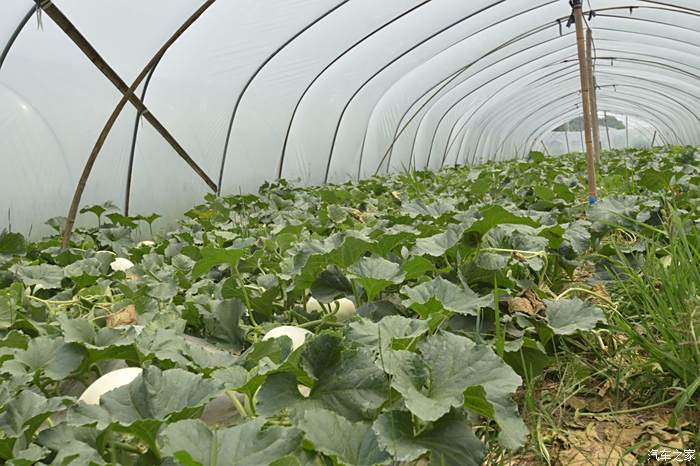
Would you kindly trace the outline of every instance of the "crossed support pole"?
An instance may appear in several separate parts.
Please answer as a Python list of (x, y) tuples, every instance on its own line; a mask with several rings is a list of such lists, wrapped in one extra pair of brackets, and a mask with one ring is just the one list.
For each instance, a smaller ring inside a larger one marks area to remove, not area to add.
[(149, 72), (158, 62), (173, 43), (217, 0), (206, 0), (173, 34), (148, 63), (132, 84), (128, 86), (114, 70), (62, 12), (51, 0), (34, 0), (40, 11), (46, 14), (58, 26), (117, 89), (122, 93), (122, 97), (101, 132), (85, 165), (74, 194), (63, 231), (62, 248), (68, 248), (83, 193), (89, 176), (101, 149), (108, 135), (121, 112), (127, 103), (131, 103), (143, 117), (165, 140), (175, 151), (212, 190), (216, 193), (217, 186), (158, 119), (147, 108), (134, 92)]
[(585, 140), (587, 163), (588, 187), (588, 201), (591, 206), (597, 202), (596, 172), (595, 167), (596, 152), (593, 141), (593, 135), (591, 83), (593, 82), (591, 71), (589, 67), (589, 59), (586, 47), (586, 41), (584, 37), (584, 21), (581, 0), (571, 0), (576, 27), (576, 33), (581, 86)]

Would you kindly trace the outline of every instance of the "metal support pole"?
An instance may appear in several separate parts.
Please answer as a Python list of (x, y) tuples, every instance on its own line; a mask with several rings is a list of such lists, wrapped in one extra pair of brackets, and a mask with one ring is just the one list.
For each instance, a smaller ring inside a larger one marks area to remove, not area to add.
[(580, 136), (580, 140), (581, 152), (586, 152), (585, 140), (584, 136), (583, 123), (583, 113), (581, 116), (581, 121), (579, 130)]
[(655, 143), (655, 141), (658, 133), (655, 129), (653, 136), (651, 144), (651, 148), (653, 148)]
[(584, 36), (584, 21), (581, 0), (572, 0), (572, 4), (574, 11), (574, 15), (576, 26), (576, 33), (581, 85), (583, 111), (584, 127), (586, 138), (587, 171), (588, 179), (588, 184), (589, 204), (595, 204), (597, 201), (597, 194), (595, 168), (595, 157), (592, 138), (592, 132), (590, 96), (590, 84), (591, 80), (586, 53), (586, 48)]
[(567, 154), (571, 153), (571, 151), (568, 133), (569, 131), (569, 124), (567, 121), (566, 125), (565, 132), (564, 130), (567, 150)]
[(606, 131), (608, 145), (610, 150), (612, 149), (611, 140), (609, 129), (608, 118), (607, 112), (604, 112), (605, 123), (605, 127)]
[(627, 114), (625, 118), (626, 139), (626, 148), (629, 148), (630, 146), (629, 135), (629, 117)]
[(593, 59), (593, 31), (588, 27), (586, 41), (587, 49), (587, 60), (590, 77), (590, 100), (591, 104), (592, 132), (594, 147), (594, 152), (596, 161), (599, 161), (602, 148), (601, 144), (597, 100), (597, 93), (595, 73), (595, 67)]

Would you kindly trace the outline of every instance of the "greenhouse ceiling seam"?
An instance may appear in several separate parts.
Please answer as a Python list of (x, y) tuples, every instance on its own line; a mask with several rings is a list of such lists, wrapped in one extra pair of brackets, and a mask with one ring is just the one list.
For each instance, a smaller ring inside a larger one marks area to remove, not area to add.
[[(627, 32), (629, 31), (621, 30), (616, 30), (614, 31), (621, 32)], [(484, 70), (480, 70), (479, 72), (483, 71)], [(689, 44), (692, 45), (694, 44)], [(606, 29), (608, 29), (607, 27)], [(672, 38), (671, 40), (673, 40)]]
[[(124, 214), (128, 217), (130, 209), (131, 191), (136, 146), (139, 130), (139, 126), (142, 116), (140, 112), (136, 112), (136, 114), (128, 162), (127, 171), (124, 206)], [(145, 81), (141, 95), (141, 99), (144, 104), (149, 85), (159, 63), (161, 63), (162, 55), (155, 64), (151, 68)]]
[(356, 96), (377, 76), (387, 69), (399, 60), (439, 35), (460, 23), (478, 15), (504, 2), (506, 0), (499, 0), (472, 13), (426, 37), (397, 56), (383, 66), (365, 81), (352, 95), (346, 103), (338, 119), (332, 140), (328, 156), (324, 178), (324, 183), (328, 182), (329, 173), (336, 141), (341, 124), (345, 114)]
[(37, 6), (33, 5), (22, 19), (14, 30), (4, 47), (0, 56), (0, 71), (13, 45), (20, 34), (24, 27), (28, 22), (37, 10)]
[[(387, 159), (387, 167), (389, 167), (394, 146), (401, 135), (415, 118), (431, 101), (435, 97), (453, 81), (451, 80), (446, 83), (441, 82), (435, 86), (440, 88), (425, 102), (418, 109), (400, 130), (398, 130), (405, 117), (411, 109), (425, 94), (411, 104), (406, 112), (400, 120), (394, 135), (393, 139), (379, 163), (375, 172), (375, 176), (380, 171), (385, 159)], [(515, 43), (547, 29), (543, 26), (541, 31), (530, 30), (518, 36), (483, 55), (458, 70), (457, 78), (473, 66), (484, 58), (504, 49), (512, 43)], [(518, 17), (518, 15), (514, 15), (508, 18), (500, 20), (485, 27), (464, 38), (441, 52), (442, 53), (452, 47), (456, 46), (493, 27), (504, 23), (514, 18)], [(552, 5), (555, 2), (551, 2), (541, 4), (522, 13), (526, 14), (546, 6)], [(360, 156), (360, 165), (362, 161), (366, 137), (367, 133), (365, 133)], [(430, 88), (427, 93), (428, 93), (434, 88)]]
[[(403, 120), (415, 104), (427, 94), (430, 90), (425, 92), (409, 106), (405, 113), (399, 121), (395, 132), (393, 141), (396, 142), (398, 138), (398, 132)], [(668, 12), (687, 14), (693, 14), (693, 13), (672, 9), (648, 6), (636, 6), (634, 8), (670, 11)], [(623, 7), (610, 7), (598, 9), (595, 11), (606, 11), (630, 8), (625, 6)], [(387, 169), (389, 169), (391, 162), (391, 152), (387, 164)], [(513, 55), (526, 51), (528, 49), (521, 49)], [(572, 33), (570, 32), (565, 35), (560, 35), (560, 37), (564, 37)], [(517, 65), (519, 66), (513, 69), (516, 70), (523, 65)], [(411, 153), (411, 161), (413, 158), (413, 153)], [(470, 75), (468, 79), (476, 75)], [(415, 136), (414, 138), (414, 148), (415, 146)], [(550, 25), (548, 23), (544, 26)], [(563, 17), (558, 20), (564, 19)], [(483, 69), (479, 71), (480, 73)], [(488, 66), (494, 65), (492, 64)], [(364, 147), (364, 140), (363, 145)]]
[(364, 36), (347, 48), (340, 54), (323, 68), (310, 82), (306, 87), (298, 99), (291, 116), (287, 127), (280, 157), (278, 161), (277, 176), (278, 181), (282, 177), (283, 167), (287, 149), (291, 129), (298, 110), (303, 100), (309, 91), (325, 72), (341, 59), (361, 44), (379, 32), (430, 2), (432, 0), (425, 0), (420, 3), (405, 11), (383, 24)]
[[(664, 10), (676, 13), (684, 13), (684, 12), (676, 10)], [(621, 30), (616, 30), (616, 31), (624, 33), (625, 32), (629, 32), (621, 28)], [(667, 26), (673, 26), (675, 25), (670, 25), (666, 23), (660, 22), (660, 24)], [(615, 17), (615, 19), (629, 19), (626, 17)], [(544, 26), (551, 25), (551, 23), (548, 23)], [(361, 159), (364, 154), (361, 153)], [(689, 45), (695, 45), (690, 43), (689, 43)], [(483, 71), (484, 70), (480, 70), (479, 72)], [(694, 32), (696, 31), (692, 30), (690, 30)], [(410, 112), (410, 108), (409, 106), (409, 110)], [(396, 141), (395, 139), (394, 142)]]
[(343, 6), (349, 2), (349, 0), (342, 0), (341, 2), (315, 19), (293, 35), (264, 60), (250, 77), (239, 94), (234, 104), (229, 122), (227, 133), (224, 144), (221, 164), (219, 174), (219, 195), (223, 180), (229, 144), (236, 115), (240, 104), (246, 92), (260, 72), (282, 51), (307, 31)]
[[(521, 112), (528, 111), (529, 109), (527, 107), (519, 106), (515, 103), (514, 103), (510, 113)], [(534, 96), (532, 93), (528, 94), (528, 98), (523, 97), (523, 100), (526, 102), (532, 101), (533, 99), (537, 99), (537, 94), (534, 94)], [(697, 116), (691, 111), (686, 107), (685, 109), (689, 111), (689, 113), (690, 113), (697, 118)], [(614, 75), (609, 75), (612, 76), (616, 76)], [(650, 81), (646, 81), (644, 82), (648, 82)], [(608, 75), (610, 74), (605, 74)]]

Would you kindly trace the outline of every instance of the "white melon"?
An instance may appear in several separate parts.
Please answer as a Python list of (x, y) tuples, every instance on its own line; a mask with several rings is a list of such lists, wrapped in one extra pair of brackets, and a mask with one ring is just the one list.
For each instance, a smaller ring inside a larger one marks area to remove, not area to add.
[[(329, 304), (325, 305), (325, 309), (330, 308), (331, 312), (335, 313), (336, 320), (339, 322), (346, 322), (356, 315), (356, 310), (355, 303), (351, 300), (347, 298), (341, 298), (341, 299), (334, 301)], [(312, 297), (307, 301), (306, 308), (308, 312), (323, 312), (324, 308), (318, 300)]]
[(119, 369), (108, 373), (99, 378), (88, 387), (80, 396), (79, 400), (91, 405), (98, 405), (100, 400), (101, 396), (110, 391), (130, 383), (138, 376), (142, 373), (142, 368), (128, 367), (127, 368)]
[(307, 336), (314, 335), (310, 331), (299, 327), (291, 326), (280, 326), (271, 330), (264, 335), (262, 339), (264, 341), (275, 338), (278, 338), (282, 336), (288, 336), (292, 341), (292, 349), (295, 350), (305, 343)]
[(134, 267), (134, 263), (129, 260), (125, 258), (118, 257), (114, 261), (110, 263), (110, 266), (113, 271), (126, 271)]

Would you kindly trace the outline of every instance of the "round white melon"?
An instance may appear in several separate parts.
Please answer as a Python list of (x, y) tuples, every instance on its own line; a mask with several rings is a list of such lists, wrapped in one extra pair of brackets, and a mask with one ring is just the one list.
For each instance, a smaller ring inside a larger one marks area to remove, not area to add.
[(142, 373), (142, 368), (129, 367), (127, 368), (119, 369), (108, 373), (99, 378), (88, 387), (82, 394), (78, 400), (91, 405), (98, 405), (100, 400), (101, 396), (110, 391), (130, 383), (139, 375)]
[[(325, 308), (330, 308), (331, 312), (335, 313), (336, 320), (339, 322), (346, 322), (356, 315), (355, 303), (351, 300), (347, 298), (342, 298), (332, 302)], [(306, 307), (307, 311), (314, 312), (323, 312), (324, 309), (319, 301), (311, 296), (307, 302)]]
[(278, 338), (282, 336), (288, 336), (292, 341), (292, 350), (295, 350), (304, 344), (306, 337), (313, 334), (308, 330), (299, 327), (291, 326), (280, 326), (271, 330), (264, 335), (262, 339), (264, 341), (275, 338)]
[(126, 271), (134, 267), (134, 263), (129, 260), (125, 258), (118, 257), (114, 261), (110, 263), (110, 266), (113, 271)]

